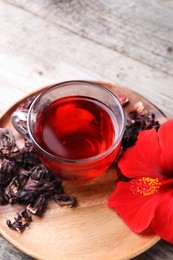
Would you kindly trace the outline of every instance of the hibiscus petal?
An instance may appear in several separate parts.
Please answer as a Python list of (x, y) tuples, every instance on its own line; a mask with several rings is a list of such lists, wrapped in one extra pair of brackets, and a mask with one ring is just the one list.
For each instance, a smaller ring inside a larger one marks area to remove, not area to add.
[(155, 212), (155, 216), (151, 224), (151, 227), (153, 231), (163, 239), (173, 244), (173, 191), (171, 186), (171, 189), (164, 190), (161, 195), (160, 198), (159, 204)]
[(157, 133), (155, 129), (150, 129), (152, 130), (146, 130), (139, 133), (138, 139), (135, 145), (127, 150), (124, 154), (120, 160), (118, 165), (124, 175), (130, 178), (146, 177), (151, 176), (149, 177), (154, 178), (159, 177), (157, 178), (162, 179), (164, 178), (163, 173), (163, 160), (162, 155), (159, 144), (158, 139)]
[(158, 191), (151, 195), (147, 196), (142, 195), (139, 193), (134, 194), (131, 189), (131, 181), (129, 182), (118, 182), (116, 186), (115, 190), (110, 197), (108, 201), (108, 206), (116, 211), (124, 221), (134, 232), (139, 233), (143, 231), (149, 227), (151, 222), (155, 216), (155, 211), (159, 203), (159, 197), (160, 192)]
[[(170, 120), (161, 125), (161, 126), (158, 132), (159, 142), (163, 154), (165, 165), (164, 163), (166, 170), (168, 177), (170, 174), (173, 176), (173, 140), (173, 120)], [(171, 173), (172, 171), (172, 174)]]

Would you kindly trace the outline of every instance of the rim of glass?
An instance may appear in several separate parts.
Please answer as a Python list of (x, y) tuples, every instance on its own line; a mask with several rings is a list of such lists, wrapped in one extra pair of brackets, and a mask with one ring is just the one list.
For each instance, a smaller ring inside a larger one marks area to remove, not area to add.
[[(106, 155), (110, 154), (118, 145), (123, 136), (125, 129), (125, 114), (122, 106), (120, 102), (116, 96), (110, 90), (105, 87), (101, 85), (91, 81), (77, 80), (72, 80), (70, 81), (66, 81), (55, 84), (48, 87), (39, 94), (36, 97), (32, 103), (29, 109), (27, 119), (27, 127), (29, 135), (32, 141), (37, 148), (48, 157), (54, 160), (55, 160), (68, 163), (85, 163), (95, 161), (98, 159), (100, 159)], [(94, 86), (106, 92), (115, 99), (119, 108), (121, 112), (122, 118), (122, 124), (121, 129), (120, 129), (118, 138), (115, 138), (113, 144), (107, 149), (103, 152), (95, 156), (82, 159), (68, 159), (56, 156), (56, 155), (50, 153), (38, 144), (34, 137), (30, 128), (30, 123), (29, 123), (32, 110), (36, 103), (45, 95), (54, 89), (66, 85), (75, 84), (86, 84), (91, 86), (95, 85)]]

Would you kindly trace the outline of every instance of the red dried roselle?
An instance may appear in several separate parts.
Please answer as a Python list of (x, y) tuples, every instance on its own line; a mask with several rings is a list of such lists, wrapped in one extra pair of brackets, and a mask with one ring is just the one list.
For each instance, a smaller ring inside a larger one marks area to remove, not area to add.
[(36, 180), (31, 179), (30, 177), (22, 188), (26, 190), (27, 191), (33, 191), (37, 189), (37, 188), (41, 186), (40, 182)]
[(7, 193), (9, 197), (9, 201), (11, 204), (15, 204), (13, 203), (17, 202), (17, 195), (16, 195), (19, 190), (21, 190), (28, 180), (29, 176), (28, 177), (28, 172), (24, 170), (21, 170), (17, 172), (14, 176), (9, 184), (6, 188), (6, 195)]
[(5, 192), (5, 188), (1, 186), (0, 187), (0, 205), (5, 205), (9, 203), (9, 197)]
[(4, 172), (8, 173), (12, 174), (11, 173), (15, 172), (16, 168), (16, 164), (14, 162), (7, 159), (3, 159), (2, 161), (0, 170)]
[(8, 226), (10, 228), (17, 231), (22, 232), (24, 231), (26, 227), (28, 227), (30, 223), (32, 220), (32, 218), (27, 209), (23, 209), (25, 210), (21, 210), (17, 212), (17, 217), (14, 217), (14, 221), (12, 224), (11, 220), (7, 219), (6, 223)]
[(27, 210), (31, 212), (32, 214), (41, 216), (43, 214), (47, 203), (46, 198), (44, 195), (40, 195), (33, 203), (28, 205), (27, 208)]
[(16, 141), (14, 136), (10, 128), (0, 128), (0, 158), (9, 157), (11, 154), (16, 153), (20, 150), (19, 149), (16, 143)]
[(5, 159), (4, 158), (0, 165), (0, 185), (6, 187), (11, 181), (13, 177), (14, 173), (15, 169), (16, 171), (16, 167), (15, 163), (9, 160)]
[(123, 137), (122, 142), (123, 151), (134, 145), (137, 139), (137, 137), (139, 133), (139, 131), (147, 129), (155, 128), (157, 131), (160, 126), (159, 122), (156, 119), (155, 121), (155, 116), (154, 114), (149, 112), (145, 107), (142, 102), (137, 102), (128, 113), (126, 116), (127, 117), (127, 121), (125, 133)]
[(23, 189), (20, 189), (17, 191), (16, 192), (10, 188), (9, 188), (7, 192), (7, 193), (9, 197), (9, 203), (12, 204), (20, 203), (24, 203), (26, 204), (31, 203), (33, 202), (35, 198), (33, 192), (29, 192)]
[(40, 194), (47, 194), (49, 197), (54, 194), (57, 193), (58, 188), (61, 187), (61, 182), (59, 182), (59, 180), (45, 181), (40, 181), (34, 180), (30, 178), (29, 178), (24, 187), (23, 186), (24, 190), (25, 190), (29, 192), (33, 192), (35, 196), (39, 195)]
[(40, 161), (37, 155), (34, 150), (34, 148), (31, 141), (25, 140), (25, 144), (21, 151), (22, 155), (22, 166), (23, 168), (28, 170), (32, 168), (40, 163)]
[(28, 210), (26, 209), (22, 210), (19, 210), (17, 213), (17, 217), (14, 217), (15, 221), (23, 220), (21, 221), (25, 222), (31, 222), (32, 220), (32, 219), (31, 215), (30, 215)]
[(28, 222), (23, 224), (22, 221), (14, 221), (12, 224), (11, 220), (7, 219), (6, 223), (8, 227), (21, 233), (22, 232), (26, 229), (25, 228), (29, 226), (29, 223)]
[(121, 93), (119, 93), (116, 95), (122, 106), (125, 107), (129, 102), (129, 98), (123, 94)]
[[(66, 196), (63, 192), (62, 181), (56, 177), (56, 175), (41, 164), (35, 152), (32, 143), (26, 139), (23, 149), (19, 150), (16, 144), (15, 139), (10, 129), (0, 129), (0, 155), (1, 159), (0, 168), (0, 205), (10, 204), (14, 204), (16, 203), (26, 205), (27, 209), (21, 211), (17, 213), (17, 217), (14, 217), (14, 222), (8, 219), (6, 223), (11, 229), (23, 232), (27, 226), (28, 227), (32, 219), (29, 213), (35, 214), (40, 216), (44, 213), (49, 198), (51, 198), (57, 195), (57, 202), (59, 205), (63, 205), (74, 206), (75, 202), (75, 198), (71, 196)], [(62, 194), (59, 198), (58, 196), (58, 195)]]
[[(34, 167), (29, 171), (30, 173), (30, 175), (31, 179), (41, 181), (49, 181), (47, 182), (54, 180), (55, 178), (55, 176), (53, 172), (47, 169), (44, 165), (40, 164)], [(60, 180), (59, 178), (59, 182), (63, 182)]]
[(133, 105), (133, 107), (131, 111), (136, 111), (138, 115), (143, 116), (141, 115), (145, 115), (149, 112), (141, 101), (138, 102)]

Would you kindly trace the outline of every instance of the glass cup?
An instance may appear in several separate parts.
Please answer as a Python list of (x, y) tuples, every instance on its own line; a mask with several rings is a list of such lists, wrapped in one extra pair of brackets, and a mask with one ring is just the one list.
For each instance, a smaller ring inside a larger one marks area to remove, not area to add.
[[(87, 181), (95, 178), (103, 173), (111, 164), (115, 159), (120, 149), (121, 142), (125, 128), (125, 117), (123, 109), (118, 99), (114, 94), (104, 87), (98, 84), (90, 82), (77, 80), (79, 81), (70, 81), (64, 82), (51, 86), (44, 90), (35, 98), (30, 107), (29, 111), (15, 111), (12, 116), (12, 122), (15, 128), (27, 139), (32, 140), (35, 150), (43, 164), (58, 175), (61, 179), (69, 181)], [(27, 129), (25, 129), (18, 123), (22, 121), (27, 121)]]

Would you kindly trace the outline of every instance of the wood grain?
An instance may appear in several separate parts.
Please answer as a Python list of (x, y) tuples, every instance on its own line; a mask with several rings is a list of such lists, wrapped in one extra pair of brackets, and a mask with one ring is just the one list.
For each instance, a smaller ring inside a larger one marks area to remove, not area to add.
[[(1, 34), (0, 47), (1, 51), (0, 60), (0, 88), (3, 88), (0, 106), (0, 111), (7, 107), (7, 105), (15, 102), (17, 98), (21, 98), (23, 94), (28, 93), (33, 90), (46, 84), (50, 84), (64, 80), (77, 79), (101, 80), (110, 82), (134, 90), (158, 106), (169, 118), (172, 117), (173, 98), (172, 77), (166, 74), (121, 54), (106, 47), (73, 33), (47, 18), (42, 18), (23, 9), (12, 5), (0, 0), (0, 30)], [(34, 1), (34, 5), (39, 2)], [(8, 103), (6, 100), (8, 96)], [(5, 18), (10, 17), (10, 19)]]
[[(52, 200), (48, 205), (48, 209), (42, 218), (36, 217), (28, 229), (23, 234), (10, 230), (5, 223), (6, 218), (14, 218), (17, 209), (22, 207), (18, 205), (9, 205), (0, 207), (0, 231), (3, 236), (15, 246), (29, 255), (38, 259), (80, 259), (93, 257), (91, 259), (104, 259), (107, 257), (110, 259), (129, 259), (141, 253), (156, 243), (159, 239), (154, 233), (150, 232), (138, 235), (131, 231), (114, 211), (108, 208), (107, 201), (114, 189), (117, 178), (115, 166), (113, 166), (101, 176), (90, 182), (75, 184), (64, 182), (64, 186), (65, 192), (74, 195), (78, 200), (78, 204), (76, 208), (59, 208)], [(135, 103), (141, 100), (150, 111), (155, 113), (157, 118), (161, 123), (167, 120), (165, 117), (157, 108), (137, 94), (125, 88), (124, 93), (130, 97), (130, 103), (126, 111)], [(18, 103), (1, 117), (0, 127), (11, 126), (10, 119), (11, 112), (15, 110)], [(116, 94), (121, 92), (121, 88), (111, 84), (102, 83), (108, 88)], [(21, 138), (16, 132), (16, 137), (19, 142), (23, 142)]]
[(125, 55), (166, 73), (173, 76), (173, 22), (173, 18), (172, 14), (173, 10), (173, 2), (171, 1), (156, 0), (152, 1), (140, 0), (105, 1), (101, 0), (85, 0), (81, 1), (77, 0), (67, 1), (59, 1), (47, 0), (41, 1), (37, 0), (32, 3), (32, 1), (26, 0), (8, 0), (8, 2), (56, 24), (73, 32), (79, 35)]

